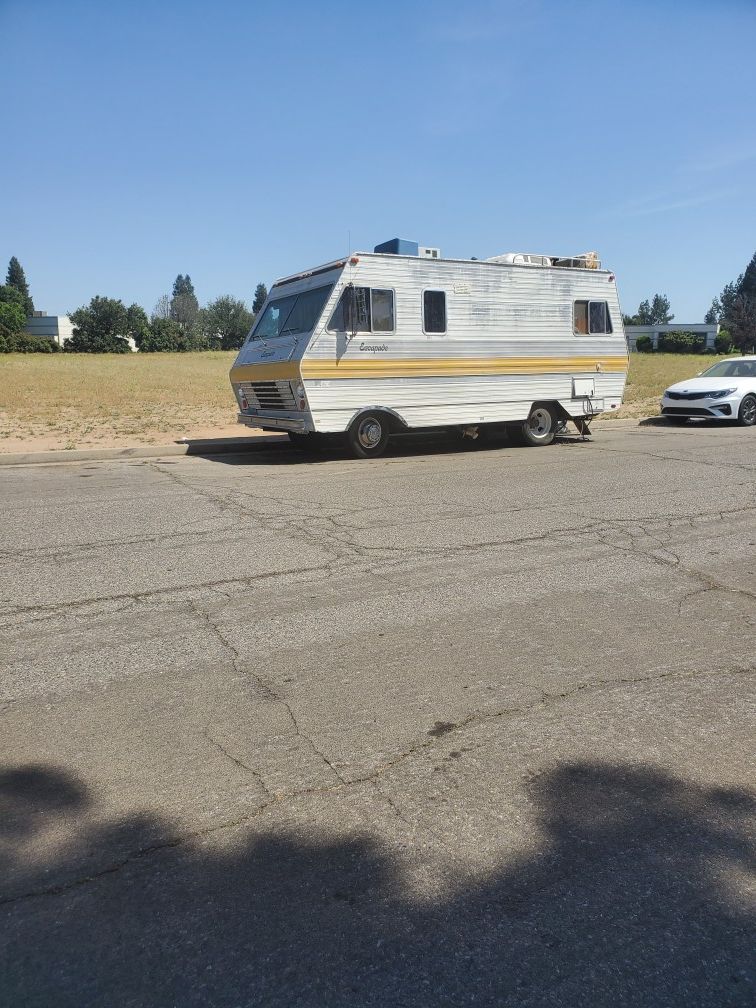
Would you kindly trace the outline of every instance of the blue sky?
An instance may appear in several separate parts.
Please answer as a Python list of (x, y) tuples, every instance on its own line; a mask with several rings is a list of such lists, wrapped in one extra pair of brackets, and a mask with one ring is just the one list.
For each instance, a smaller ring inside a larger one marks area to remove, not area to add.
[(225, 293), (251, 300), (255, 284), (397, 236), (439, 246), (445, 256), (481, 258), (513, 250), (568, 254), (595, 248), (616, 274), (625, 311), (656, 291), (667, 292), (678, 321), (698, 321), (723, 284), (741, 272), (756, 249), (756, 4), (753, 0), (620, 1), (488, 0), (374, 3), (167, 2), (0, 0), (2, 147), (0, 158), (0, 265), (15, 253), (26, 270), (37, 308), (63, 314), (101, 293), (151, 308), (179, 272), (191, 275), (201, 302)]

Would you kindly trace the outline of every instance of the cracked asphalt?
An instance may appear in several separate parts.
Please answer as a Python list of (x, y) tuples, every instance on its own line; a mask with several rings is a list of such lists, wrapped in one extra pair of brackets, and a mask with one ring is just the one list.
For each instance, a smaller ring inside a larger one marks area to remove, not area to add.
[(380, 461), (308, 456), (280, 445), (250, 455), (9, 467), (0, 470), (0, 1004), (12, 1006), (613, 1006), (743, 1006), (754, 1004), (754, 684), (756, 661), (756, 433), (732, 427), (607, 427), (589, 441), (564, 439), (548, 449), (464, 448), (449, 440), (403, 443)]

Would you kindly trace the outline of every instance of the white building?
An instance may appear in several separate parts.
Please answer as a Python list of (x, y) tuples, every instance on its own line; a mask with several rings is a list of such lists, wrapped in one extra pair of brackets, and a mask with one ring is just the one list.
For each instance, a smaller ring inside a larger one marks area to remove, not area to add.
[(715, 339), (719, 331), (719, 324), (694, 324), (670, 323), (658, 325), (640, 325), (636, 326), (628, 325), (624, 327), (628, 343), (628, 348), (631, 352), (636, 350), (637, 339), (642, 336), (650, 336), (654, 350), (657, 350), (660, 336), (673, 332), (689, 332), (697, 334), (701, 337), (706, 349), (713, 349)]
[[(43, 312), (35, 311), (31, 317), (27, 318), (25, 333), (41, 338), (49, 339), (61, 347), (73, 336), (73, 324), (69, 316), (50, 316)], [(133, 353), (138, 349), (133, 338), (129, 337), (125, 340)]]

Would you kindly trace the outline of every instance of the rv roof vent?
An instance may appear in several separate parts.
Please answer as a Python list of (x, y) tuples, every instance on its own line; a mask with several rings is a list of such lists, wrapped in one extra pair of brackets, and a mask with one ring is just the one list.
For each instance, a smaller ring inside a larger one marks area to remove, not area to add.
[(549, 266), (553, 263), (550, 257), (542, 255), (519, 253), (508, 253), (489, 258), (485, 261), (504, 264), (512, 264), (538, 266)]

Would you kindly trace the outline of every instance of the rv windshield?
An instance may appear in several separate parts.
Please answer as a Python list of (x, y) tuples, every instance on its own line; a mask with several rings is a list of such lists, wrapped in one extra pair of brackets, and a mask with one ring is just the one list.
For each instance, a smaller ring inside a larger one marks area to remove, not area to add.
[(269, 302), (259, 321), (250, 334), (250, 339), (270, 339), (289, 334), (310, 333), (314, 327), (333, 288), (331, 284)]

